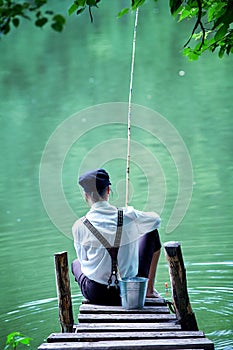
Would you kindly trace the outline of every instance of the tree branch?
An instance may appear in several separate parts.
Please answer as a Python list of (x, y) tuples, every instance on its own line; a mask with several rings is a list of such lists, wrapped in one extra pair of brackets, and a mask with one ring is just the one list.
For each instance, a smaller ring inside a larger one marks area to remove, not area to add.
[(92, 24), (93, 22), (93, 18), (91, 8), (91, 6), (89, 6), (89, 13), (91, 21)]
[(205, 29), (201, 20), (202, 14), (202, 7), (201, 0), (195, 0), (197, 1), (198, 9), (198, 14), (197, 19), (191, 34), (189, 39), (188, 40), (185, 44), (184, 47), (186, 47), (188, 45), (192, 38), (195, 32), (199, 25), (200, 25), (202, 32), (202, 40), (200, 48), (204, 45), (205, 37)]

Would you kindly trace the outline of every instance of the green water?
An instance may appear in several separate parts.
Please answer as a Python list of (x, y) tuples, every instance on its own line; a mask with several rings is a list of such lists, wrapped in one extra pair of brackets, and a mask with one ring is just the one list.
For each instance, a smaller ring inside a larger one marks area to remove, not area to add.
[[(73, 115), (78, 114), (77, 122), (65, 131), (69, 146), (62, 165), (62, 183), (64, 194), (74, 216), (85, 214), (86, 207), (76, 186), (76, 176), (79, 170), (93, 164), (107, 167), (113, 179), (113, 203), (124, 204), (124, 189), (127, 113), (119, 115), (114, 103), (128, 101), (129, 82), (134, 14), (116, 21), (114, 15), (121, 7), (120, 3), (112, 12), (108, 3), (101, 5), (101, 12), (96, 11), (93, 25), (89, 23), (85, 14), (78, 19), (71, 18), (63, 34), (53, 33), (50, 29), (36, 30), (26, 22), (19, 31), (14, 31), (0, 42), (0, 87), (1, 105), (0, 112), (1, 148), (0, 187), (1, 194), (0, 247), (1, 279), (0, 348), (2, 348), (7, 334), (13, 331), (20, 331), (34, 339), (32, 343), (34, 350), (51, 332), (60, 331), (56, 294), (53, 254), (64, 250), (68, 251), (70, 263), (75, 256), (72, 239), (60, 231), (49, 218), (43, 205), (40, 190), (39, 173), (43, 151), (54, 131)], [(139, 14), (133, 93), (133, 103), (163, 115), (163, 121), (132, 113), (132, 131), (131, 204), (142, 210), (148, 203), (149, 209), (159, 211), (163, 219), (160, 231), (162, 241), (180, 240), (186, 266), (190, 298), (199, 326), (215, 344), (216, 349), (232, 349), (233, 330), (232, 311), (233, 284), (232, 231), (232, 114), (233, 110), (232, 95), (232, 57), (220, 59), (207, 53), (200, 61), (190, 63), (179, 53), (187, 37), (188, 24), (176, 24), (168, 13), (167, 3), (161, 3), (156, 10), (147, 5)], [(167, 233), (167, 225), (178, 194), (177, 164), (185, 165), (176, 137), (163, 143), (157, 136), (162, 125), (167, 121), (174, 128), (184, 141), (191, 159), (193, 172), (193, 191), (190, 205), (181, 223), (171, 233)], [(169, 279), (166, 261), (162, 253), (157, 276), (157, 289), (165, 297), (164, 285)], [(84, 109), (109, 103), (109, 123), (104, 122), (98, 113), (91, 118), (83, 112)], [(71, 276), (74, 315), (76, 319), (82, 297)], [(47, 183), (48, 197), (53, 195), (53, 185), (58, 181), (57, 168), (51, 168)], [(62, 153), (65, 140), (56, 143), (55, 156)], [(64, 214), (65, 227), (72, 227), (72, 220)], [(176, 154), (175, 164), (170, 153), (171, 147)], [(148, 202), (149, 197), (155, 198), (154, 203)], [(68, 7), (68, 0), (63, 6)]]

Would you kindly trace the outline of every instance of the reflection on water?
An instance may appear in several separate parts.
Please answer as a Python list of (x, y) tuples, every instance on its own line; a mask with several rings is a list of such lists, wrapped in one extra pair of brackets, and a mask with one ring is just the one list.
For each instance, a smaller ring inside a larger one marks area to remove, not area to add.
[[(0, 188), (2, 201), (0, 215), (0, 276), (1, 282), (0, 348), (2, 348), (7, 334), (13, 331), (19, 331), (33, 338), (33, 348), (42, 343), (49, 334), (60, 330), (56, 294), (53, 254), (65, 250), (69, 252), (69, 263), (76, 257), (72, 240), (61, 234), (49, 220), (41, 202), (39, 183), (39, 167), (43, 149), (54, 130), (67, 118), (84, 108), (103, 103), (119, 101), (125, 102), (128, 98), (129, 75), (134, 14), (118, 21), (109, 16), (108, 3), (101, 5), (106, 16), (96, 17), (93, 25), (88, 25), (84, 15), (77, 21), (72, 18), (63, 34), (53, 33), (49, 30), (38, 31), (25, 24), (20, 31), (13, 31), (9, 37), (1, 39), (0, 74), (1, 107), (0, 112), (1, 147)], [(232, 338), (233, 263), (232, 258), (232, 146), (232, 58), (219, 59), (207, 54), (199, 62), (189, 63), (179, 52), (186, 38), (186, 25), (177, 26), (168, 13), (167, 3), (161, 2), (156, 11), (151, 10), (149, 3), (139, 16), (133, 98), (134, 103), (149, 107), (163, 115), (179, 132), (189, 151), (193, 166), (194, 181), (191, 205), (179, 227), (169, 235), (164, 232), (177, 195), (177, 176), (173, 162), (161, 149), (165, 147), (147, 133), (132, 133), (132, 139), (139, 143), (144, 140), (149, 151), (157, 157), (165, 175), (167, 195), (162, 214), (162, 226), (160, 230), (162, 241), (176, 240), (181, 242), (187, 274), (191, 303), (197, 318), (199, 327), (214, 341), (216, 349), (233, 349)], [(67, 155), (63, 170), (64, 190), (72, 208), (80, 214), (85, 213), (86, 208), (76, 187), (76, 176), (81, 162), (91, 148), (111, 138), (123, 137), (120, 128), (98, 128), (87, 133)], [(133, 192), (132, 204), (140, 209), (146, 199), (142, 196), (147, 191), (143, 171), (143, 161), (147, 162), (146, 155), (142, 153), (140, 166), (132, 165)], [(162, 295), (166, 295), (164, 285), (169, 279), (166, 260), (162, 254), (157, 277), (157, 288)], [(125, 160), (113, 159), (107, 163), (115, 185), (124, 172)], [(71, 276), (74, 316), (76, 320), (81, 298), (80, 292)], [(154, 192), (162, 191), (159, 180)], [(119, 188), (113, 186), (117, 201)], [(156, 172), (149, 175), (158, 180)], [(154, 202), (154, 211), (160, 205)], [(149, 130), (151, 125), (145, 125), (145, 130)], [(27, 37), (30, 30), (30, 43)], [(168, 298), (172, 298), (168, 290)]]

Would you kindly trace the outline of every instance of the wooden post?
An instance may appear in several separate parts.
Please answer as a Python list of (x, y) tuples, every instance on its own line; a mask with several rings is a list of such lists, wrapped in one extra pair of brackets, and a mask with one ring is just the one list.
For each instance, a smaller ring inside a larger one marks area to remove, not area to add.
[(178, 320), (181, 325), (182, 330), (191, 331), (198, 331), (198, 326), (196, 320), (195, 315), (192, 310), (190, 303), (187, 289), (186, 272), (184, 265), (181, 249), (180, 242), (168, 242), (164, 244), (165, 255), (168, 262), (171, 285), (172, 290), (172, 294), (174, 306)]
[(73, 323), (74, 325), (72, 306), (70, 287), (67, 252), (62, 252), (54, 254), (55, 265), (56, 275), (56, 280), (58, 300), (59, 310), (59, 316), (61, 328), (62, 333), (66, 332), (70, 333), (73, 332)]

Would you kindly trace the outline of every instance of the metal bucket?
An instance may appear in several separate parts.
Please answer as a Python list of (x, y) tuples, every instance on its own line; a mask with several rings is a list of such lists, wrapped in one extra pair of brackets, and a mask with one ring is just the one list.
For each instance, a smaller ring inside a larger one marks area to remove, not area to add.
[(146, 295), (148, 279), (143, 277), (135, 277), (133, 278), (123, 278), (119, 281), (120, 289), (120, 293), (121, 297), (122, 307), (126, 309), (141, 309), (144, 307)]

